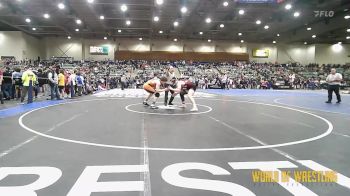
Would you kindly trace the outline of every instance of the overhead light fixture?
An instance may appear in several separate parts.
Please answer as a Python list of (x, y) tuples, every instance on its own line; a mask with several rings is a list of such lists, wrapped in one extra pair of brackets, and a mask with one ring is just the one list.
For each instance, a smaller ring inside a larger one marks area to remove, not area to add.
[(244, 43), (244, 40), (241, 40), (241, 43)]
[(220, 24), (220, 28), (224, 28), (226, 26), (224, 24)]
[(156, 4), (158, 5), (162, 5), (164, 2), (164, 0), (156, 0)]
[(339, 45), (343, 44), (341, 43), (343, 42), (338, 42)]
[(107, 37), (104, 37), (104, 40), (107, 40)]
[(304, 45), (307, 45), (309, 43), (305, 42), (304, 41)]
[(292, 5), (290, 4), (286, 4), (285, 7), (286, 10), (290, 10), (292, 7)]
[(277, 37), (280, 37), (280, 34), (277, 34)]
[(71, 36), (68, 36), (67, 39), (71, 39)]
[(176, 21), (172, 24), (176, 27), (179, 25), (179, 22)]
[(31, 20), (30, 18), (26, 18), (25, 20), (28, 24), (29, 22), (30, 24)]
[(159, 33), (162, 34), (163, 34), (163, 31), (160, 30)]
[(293, 16), (294, 14), (294, 17), (299, 17), (300, 16), (300, 12), (294, 12)]
[(199, 32), (200, 35), (203, 35), (203, 32)]
[(98, 18), (100, 18), (100, 20), (104, 20), (106, 18), (102, 15)]
[(177, 42), (179, 40), (176, 38), (172, 41)]
[(32, 28), (33, 31), (36, 31), (36, 28)]
[(119, 33), (121, 33), (123, 31), (119, 29), (118, 32)]
[(187, 7), (184, 6), (180, 9), (182, 13), (186, 13), (188, 11)]
[(76, 32), (79, 32), (79, 29), (75, 29)]
[(312, 35), (312, 38), (316, 38), (317, 36), (316, 35)]
[(238, 33), (238, 36), (242, 36), (242, 33)]
[(227, 7), (229, 4), (227, 1), (224, 1), (223, 4), (223, 6)]
[(144, 40), (142, 39), (144, 38), (139, 38), (140, 41)]
[(91, 4), (92, 3), (94, 3), (94, 0), (87, 0), (87, 2)]
[(245, 12), (242, 8), (240, 11), (239, 9), (239, 14), (242, 15), (244, 15)]
[(350, 39), (350, 36), (347, 36), (346, 39)]
[(50, 18), (50, 15), (46, 13), (42, 16), (46, 19)]
[(261, 20), (257, 20), (256, 23), (256, 24), (260, 25), (261, 24)]
[(156, 22), (160, 21), (159, 20), (159, 17), (157, 16), (156, 16), (152, 19)]
[(276, 41), (271, 42), (274, 44), (276, 44)]
[(209, 44), (212, 40), (210, 39), (208, 39)]
[(347, 20), (348, 19), (350, 19), (350, 15), (347, 15), (343, 17)]
[(266, 25), (265, 24), (264, 29), (268, 30), (266, 29), (269, 29), (269, 27), (270, 26)]
[(126, 23), (127, 26), (131, 25), (131, 21), (129, 20), (127, 20)]
[(312, 29), (313, 28), (309, 27), (308, 26), (307, 31), (311, 31)]
[(63, 9), (65, 9), (65, 5), (63, 3), (59, 3), (58, 6), (58, 8), (62, 10)]
[(211, 21), (211, 18), (206, 18), (205, 22), (207, 23), (211, 23), (212, 19)]
[(78, 20), (77, 18), (76, 23), (80, 25), (82, 22), (79, 18)]
[(124, 3), (122, 6), (121, 4), (121, 8), (120, 6), (122, 12), (126, 12), (128, 8)]
[(347, 32), (350, 32), (350, 29), (347, 29)]

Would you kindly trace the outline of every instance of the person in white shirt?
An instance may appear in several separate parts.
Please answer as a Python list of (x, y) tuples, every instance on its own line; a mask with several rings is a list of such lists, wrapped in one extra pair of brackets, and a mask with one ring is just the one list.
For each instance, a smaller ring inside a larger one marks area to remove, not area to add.
[(342, 75), (340, 73), (336, 73), (336, 69), (332, 67), (331, 72), (326, 79), (326, 81), (328, 84), (328, 101), (325, 102), (327, 103), (331, 103), (332, 99), (333, 90), (336, 95), (337, 99), (337, 103), (341, 103), (341, 97), (339, 92), (340, 86), (342, 79)]

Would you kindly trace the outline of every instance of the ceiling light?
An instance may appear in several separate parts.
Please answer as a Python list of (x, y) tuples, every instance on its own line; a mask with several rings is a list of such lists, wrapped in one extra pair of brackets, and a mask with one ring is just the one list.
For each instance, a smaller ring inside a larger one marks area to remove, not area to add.
[(164, 3), (164, 0), (156, 0), (156, 4), (161, 5)]
[(241, 40), (241, 43), (244, 43), (244, 40)]
[(184, 13), (186, 13), (188, 11), (187, 6), (186, 8), (185, 6), (181, 8), (181, 12)]
[(225, 25), (224, 24), (220, 24), (220, 28), (224, 28)]
[(76, 32), (79, 32), (79, 29), (75, 29)]
[(42, 16), (46, 19), (50, 18), (50, 15), (46, 13)]
[(350, 29), (347, 29), (347, 32), (350, 32)]
[(211, 23), (212, 19), (211, 21), (211, 18), (206, 18), (205, 22), (207, 23)]
[(156, 22), (160, 21), (159, 20), (159, 17), (157, 16), (156, 16), (152, 19)]
[(258, 20), (257, 19), (256, 24), (260, 25), (262, 23), (260, 22), (262, 21)]
[(287, 4), (285, 7), (286, 10), (290, 10), (292, 7), (292, 5), (291, 4)]
[(317, 36), (316, 35), (312, 35), (312, 38), (316, 38)]
[(277, 37), (280, 37), (280, 34), (277, 34)]
[(276, 41), (271, 42), (274, 44), (276, 44)]
[(121, 33), (123, 31), (119, 29), (118, 32), (119, 33)]
[(128, 8), (124, 3), (122, 6), (121, 4), (121, 10), (122, 12), (126, 12)]
[(338, 42), (339, 45), (343, 44), (341, 43), (343, 42)]
[(33, 31), (36, 31), (36, 28), (32, 28)]
[(211, 42), (211, 39), (208, 39), (208, 42)]
[(175, 27), (179, 25), (179, 22), (175, 21), (173, 24)]
[(25, 20), (28, 24), (29, 22), (30, 24), (31, 20), (30, 18), (26, 18)]
[(294, 17), (299, 17), (300, 16), (300, 12), (294, 12), (293, 16), (294, 14)]
[(105, 18), (102, 14), (100, 17), (100, 20), (104, 20)]
[(350, 36), (347, 36), (346, 39), (350, 39)]
[(200, 35), (203, 35), (203, 32), (199, 32)]
[(227, 7), (229, 4), (226, 0), (224, 3), (223, 1), (223, 6)]
[(172, 41), (177, 42), (178, 40), (176, 38)]
[(305, 42), (304, 41), (304, 45), (307, 45), (309, 43)]
[(265, 24), (264, 29), (268, 30), (266, 29), (269, 29), (269, 27), (270, 26), (266, 25)]
[(347, 15), (343, 17), (347, 20), (348, 19), (350, 19), (350, 15)]
[(160, 34), (163, 34), (163, 31), (159, 31)]
[(127, 20), (126, 23), (126, 25), (129, 25), (127, 26), (131, 25), (131, 21), (129, 20)]
[(238, 33), (238, 36), (242, 36), (242, 33)]
[(140, 41), (144, 40), (142, 39), (144, 38), (139, 38)]
[(310, 31), (313, 29), (310, 27), (308, 27), (307, 30)]
[(77, 19), (76, 22), (77, 24), (81, 24), (83, 22), (79, 19)]
[(63, 3), (59, 3), (58, 6), (58, 8), (62, 10), (63, 9), (65, 9), (65, 5)]
[(93, 0), (87, 0), (88, 3), (93, 3), (95, 1)]
[(107, 37), (104, 37), (104, 40), (107, 40)]
[(71, 36), (68, 36), (67, 39), (71, 39)]
[(245, 11), (241, 9), (240, 11), (239, 9), (239, 14), (242, 15), (244, 15)]

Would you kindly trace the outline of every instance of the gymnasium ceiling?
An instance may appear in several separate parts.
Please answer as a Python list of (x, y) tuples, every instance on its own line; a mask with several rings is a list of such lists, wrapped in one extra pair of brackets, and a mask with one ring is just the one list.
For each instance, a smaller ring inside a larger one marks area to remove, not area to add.
[[(238, 42), (242, 40), (247, 43), (252, 42), (270, 43), (274, 41), (281, 43), (305, 42), (312, 43), (335, 43), (340, 42), (349, 43), (350, 39), (346, 39), (350, 34), (350, 19), (343, 18), (350, 14), (350, 0), (274, 0), (280, 3), (238, 3), (246, 0), (164, 0), (163, 5), (158, 5), (156, 0), (93, 0), (93, 3), (87, 2), (92, 0), (0, 0), (1, 4), (0, 11), (0, 31), (20, 30), (37, 37), (56, 36), (78, 38), (82, 37), (98, 39), (129, 38), (138, 39), (142, 37), (144, 40), (151, 39), (167, 39), (172, 40), (176, 38), (180, 41), (184, 39), (211, 40), (228, 40)], [(334, 17), (315, 17), (314, 11), (334, 11)], [(180, 10), (184, 5), (189, 10), (184, 14)], [(124, 3), (127, 7), (127, 11), (122, 12), (121, 7)], [(62, 9), (57, 8), (59, 3), (63, 3), (66, 7)], [(285, 9), (286, 4), (292, 4), (291, 10)], [(294, 17), (294, 12), (300, 12), (300, 17)], [(155, 16), (160, 17), (158, 22), (153, 21)], [(206, 23), (207, 17), (211, 17), (211, 23)], [(45, 13), (50, 14), (49, 18), (42, 17)], [(81, 19), (82, 24), (77, 24), (76, 19)], [(262, 20), (260, 25), (255, 24), (257, 20)], [(244, 14), (240, 15), (238, 10), (244, 10)], [(126, 25), (126, 20), (130, 20), (130, 26)], [(264, 25), (269, 25), (269, 29), (265, 30)], [(27, 18), (31, 19), (30, 23), (26, 22)], [(179, 25), (174, 27), (175, 20)], [(228, 5), (224, 6), (224, 1), (227, 1)], [(104, 16), (104, 20), (100, 20), (100, 16)], [(219, 26), (223, 24), (223, 29)], [(198, 32), (203, 32), (202, 36)], [(237, 33), (242, 33), (241, 37)], [(316, 34), (316, 38), (311, 37)], [(309, 32), (308, 27), (312, 28)]]

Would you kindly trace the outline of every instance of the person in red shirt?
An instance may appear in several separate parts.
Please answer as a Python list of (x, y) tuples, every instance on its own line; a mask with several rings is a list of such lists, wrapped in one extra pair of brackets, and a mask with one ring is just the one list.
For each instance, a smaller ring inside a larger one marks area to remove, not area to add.
[(191, 102), (193, 106), (191, 110), (193, 112), (199, 111), (196, 103), (194, 99), (194, 94), (196, 90), (196, 86), (193, 82), (188, 79), (182, 79), (184, 80), (179, 80), (177, 83), (177, 87), (178, 88), (174, 89), (170, 86), (167, 88), (175, 92), (172, 96), (170, 102), (171, 103), (174, 98), (177, 95), (175, 94), (180, 94), (180, 95), (182, 102), (182, 107), (185, 107), (185, 102), (184, 95), (187, 95)]

